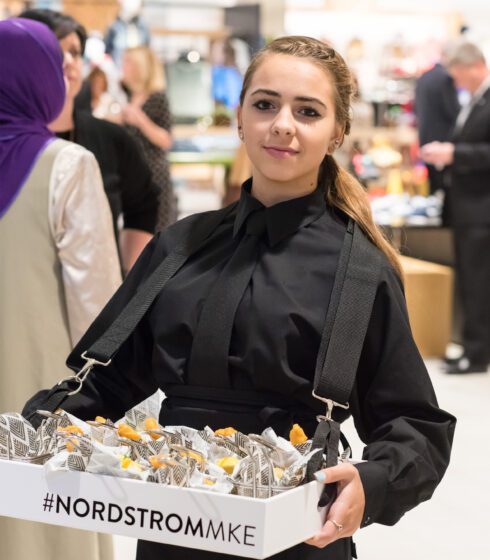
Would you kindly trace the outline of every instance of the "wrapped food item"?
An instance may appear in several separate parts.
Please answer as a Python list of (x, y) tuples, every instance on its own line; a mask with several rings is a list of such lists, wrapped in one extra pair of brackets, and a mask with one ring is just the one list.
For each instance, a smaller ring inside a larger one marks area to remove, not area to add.
[(119, 446), (119, 439), (118, 430), (111, 420), (100, 416), (97, 416), (94, 421), (88, 421), (87, 424), (90, 425), (91, 431), (91, 437), (100, 443), (110, 446)]
[(36, 431), (20, 414), (14, 413), (0, 414), (0, 458), (13, 459), (32, 457), (36, 456), (39, 443)]
[(237, 433), (237, 430), (231, 427), (227, 427), (229, 428), (219, 429), (215, 430), (214, 434), (218, 436), (228, 437), (232, 436)]
[(234, 488), (234, 484), (230, 479), (223, 475), (223, 471), (220, 469), (213, 469), (214, 465), (209, 466), (208, 472), (202, 473), (196, 470), (192, 475), (189, 482), (189, 486), (192, 488), (200, 489), (214, 492), (230, 494)]
[(125, 438), (130, 440), (133, 441), (141, 441), (142, 439), (141, 435), (134, 429), (130, 426), (127, 424), (121, 424), (118, 428), (118, 434), (121, 438)]
[(161, 432), (161, 428), (159, 424), (155, 418), (151, 417), (145, 419), (144, 424), (145, 429), (149, 434), (152, 439), (157, 440), (161, 438), (162, 436)]
[(125, 423), (139, 431), (144, 429), (144, 423), (147, 418), (158, 418), (160, 413), (162, 401), (165, 398), (163, 392), (159, 389), (152, 395), (125, 413), (124, 419), (116, 424)]
[(216, 464), (223, 469), (226, 473), (230, 475), (233, 474), (235, 468), (238, 464), (239, 463), (239, 459), (235, 456), (226, 456), (221, 458), (216, 461)]

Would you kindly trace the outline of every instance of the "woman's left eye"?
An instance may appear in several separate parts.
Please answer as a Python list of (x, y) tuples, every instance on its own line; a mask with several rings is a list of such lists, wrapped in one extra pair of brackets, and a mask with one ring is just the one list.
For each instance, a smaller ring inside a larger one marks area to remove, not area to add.
[(304, 107), (299, 110), (299, 112), (302, 116), (311, 117), (319, 117), (320, 115), (320, 113), (314, 109), (310, 107)]

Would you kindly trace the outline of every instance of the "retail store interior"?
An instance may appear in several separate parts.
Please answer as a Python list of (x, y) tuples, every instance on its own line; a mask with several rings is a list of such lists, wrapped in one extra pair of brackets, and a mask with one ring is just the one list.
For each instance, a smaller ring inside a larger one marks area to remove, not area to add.
[[(107, 33), (126, 3), (136, 12), (139, 28), (148, 32), (149, 44), (163, 66), (172, 121), (172, 146), (166, 154), (180, 217), (219, 208), (238, 199), (242, 183), (251, 175), (251, 165), (237, 132), (236, 113), (243, 75), (253, 53), (267, 42), (282, 35), (308, 35), (329, 43), (343, 55), (354, 75), (358, 90), (353, 103), (352, 131), (335, 155), (338, 162), (361, 182), (368, 194), (376, 223), (384, 229), (402, 255), (408, 311), (416, 344), (426, 364), (441, 407), (455, 415), (458, 420), (450, 467), (432, 499), (406, 514), (395, 527), (375, 525), (360, 530), (355, 537), (360, 560), (454, 560), (490, 557), (490, 544), (486, 535), (490, 497), (487, 467), (490, 457), (490, 378), (489, 371), (449, 375), (445, 372), (444, 358), (457, 358), (462, 350), (463, 311), (454, 269), (453, 229), (444, 216), (444, 191), (433, 186), (420, 150), (415, 98), (417, 80), (440, 61), (445, 45), (464, 39), (473, 42), (490, 58), (490, 3), (484, 0), (241, 0), (146, 0), (137, 3), (112, 0), (17, 1), (0, 0), (0, 20), (29, 8), (50, 8), (71, 15), (84, 25), (89, 33), (84, 60), (85, 91), (90, 90), (92, 114), (117, 123), (124, 105), (120, 83), (122, 48), (138, 44), (136, 36), (126, 36), (126, 46), (113, 40), (111, 57), (106, 50)], [(114, 536), (115, 560), (135, 560), (136, 539)], [(350, 419), (344, 428), (355, 458), (361, 455), (363, 446)], [(468, 93), (460, 89), (457, 93), (462, 104), (468, 102)]]

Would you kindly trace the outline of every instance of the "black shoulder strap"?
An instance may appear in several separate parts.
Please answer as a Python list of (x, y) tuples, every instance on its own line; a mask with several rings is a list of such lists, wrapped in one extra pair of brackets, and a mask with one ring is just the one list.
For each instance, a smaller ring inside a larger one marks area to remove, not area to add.
[[(340, 257), (319, 351), (315, 374), (313, 396), (326, 403), (326, 414), (318, 417), (319, 424), (313, 438), (312, 448), (322, 451), (313, 456), (307, 467), (307, 479), (312, 480), (315, 472), (320, 469), (323, 463), (323, 451), (326, 454), (326, 467), (337, 465), (340, 426), (332, 417), (333, 407), (349, 408), (349, 400), (354, 384), (360, 357), (368, 327), (384, 260), (384, 256), (365, 236), (357, 224), (350, 219), (347, 229)], [(320, 506), (329, 506), (336, 497), (336, 485), (327, 484), (320, 500)]]
[(199, 250), (205, 243), (208, 238), (224, 220), (237, 204), (233, 204), (212, 214), (209, 219), (198, 225), (184, 237), (177, 247), (171, 252), (153, 272), (139, 287), (136, 293), (106, 331), (85, 353), (85, 359), (90, 358), (102, 363), (109, 362), (135, 329), (138, 324), (165, 285), (183, 265), (191, 255)]
[(316, 397), (331, 400), (340, 405), (347, 405), (353, 387), (359, 361), (373, 306), (384, 258), (382, 253), (367, 239), (357, 224), (350, 220), (344, 240), (318, 355), (314, 383), (314, 392)]

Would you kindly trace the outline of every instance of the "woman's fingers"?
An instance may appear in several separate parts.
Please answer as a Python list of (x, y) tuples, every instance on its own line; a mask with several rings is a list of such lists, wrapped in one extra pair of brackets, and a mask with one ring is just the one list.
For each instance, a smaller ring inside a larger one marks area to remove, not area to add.
[(319, 532), (313, 537), (305, 542), (310, 545), (322, 548), (326, 546), (332, 542), (337, 539), (337, 529), (333, 523), (327, 520), (327, 521)]
[(358, 475), (357, 469), (352, 465), (348, 463), (340, 463), (339, 465), (318, 471), (315, 475), (316, 479), (321, 482), (327, 483), (345, 481), (351, 480)]
[(341, 538), (352, 536), (360, 526), (365, 504), (364, 490), (357, 469), (348, 463), (343, 463), (336, 466), (320, 471), (315, 475), (318, 480), (327, 483), (337, 483), (338, 495), (329, 512), (325, 523), (320, 532), (305, 543), (322, 548)]

